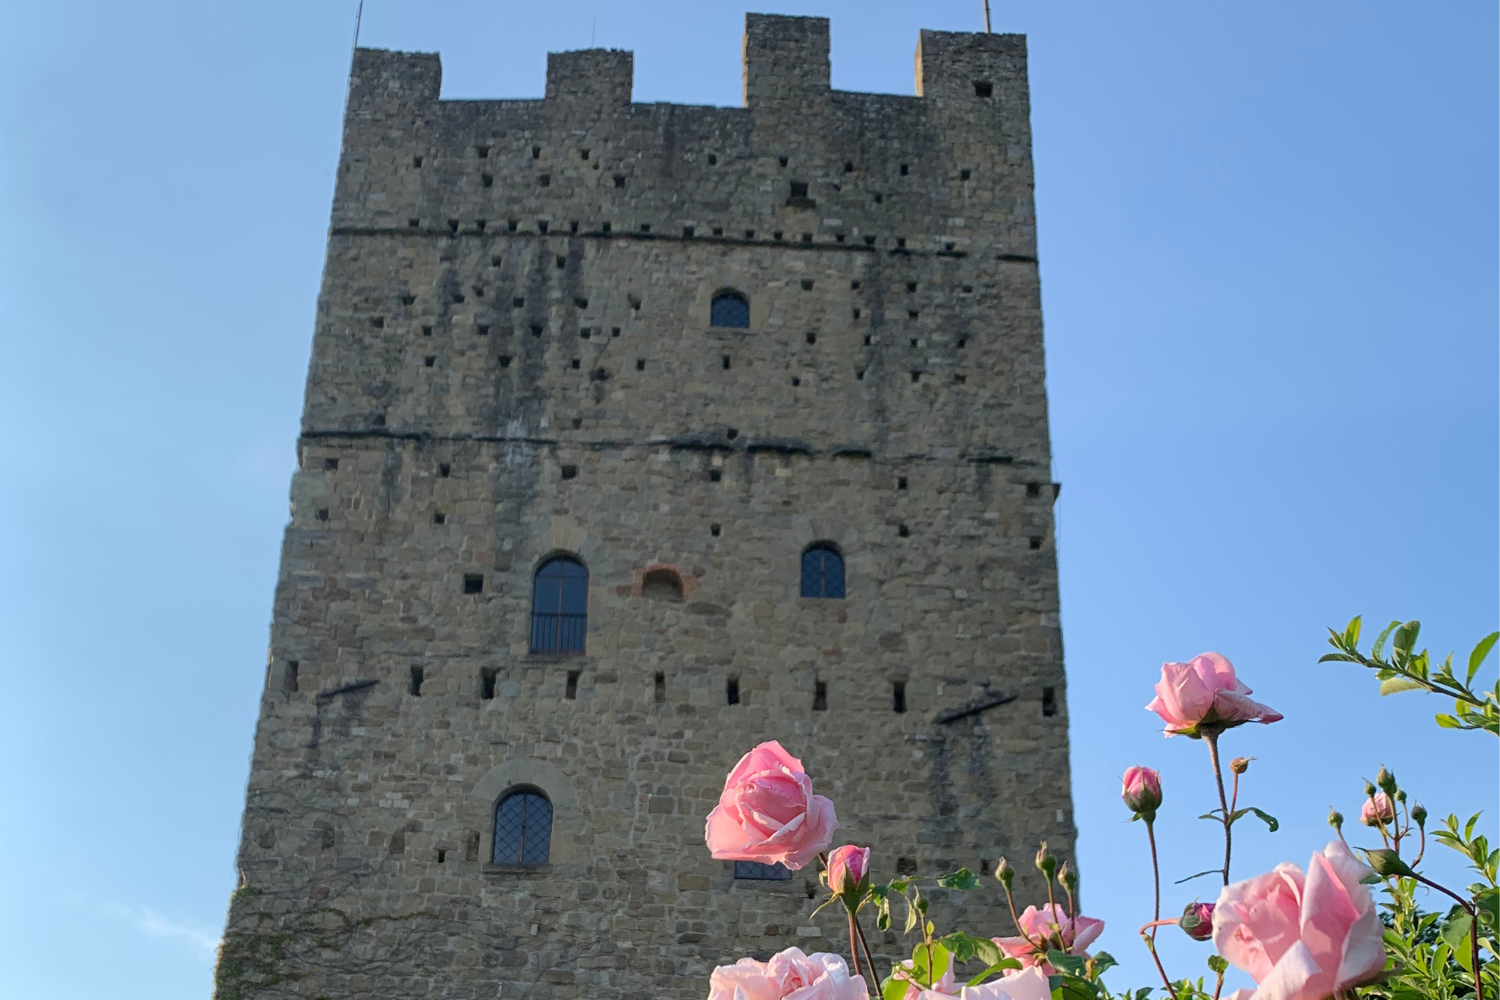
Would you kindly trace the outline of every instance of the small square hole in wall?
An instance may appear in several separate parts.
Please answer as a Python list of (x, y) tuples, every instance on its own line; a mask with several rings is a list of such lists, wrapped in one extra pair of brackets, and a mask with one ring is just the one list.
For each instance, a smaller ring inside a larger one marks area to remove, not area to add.
[(578, 296), (580, 297), (575, 297), (573, 301), (576, 308), (581, 309), (587, 309), (589, 302), (589, 298)]
[(852, 309), (852, 319), (857, 320), (861, 318), (861, 309), (857, 307)]
[(409, 693), (413, 696), (421, 696), (424, 679), (424, 668), (419, 666), (411, 666), (410, 673)]
[(437, 855), (437, 864), (445, 864), (447, 850), (443, 849), (437, 849), (436, 853)]
[(783, 239), (783, 231), (773, 231), (773, 239), (779, 241)]
[(411, 228), (418, 228), (420, 225), (420, 220), (416, 218), (408, 218), (408, 226)]
[(1044, 538), (1040, 536), (1030, 536), (1028, 540), (1030, 550), (1037, 550), (1041, 549)]
[(382, 427), (386, 425), (386, 418), (384, 414), (377, 414), (372, 417), (372, 424), (378, 427)]
[(580, 154), (580, 159), (584, 161), (589, 160), (590, 152), (587, 148), (579, 150)]
[(909, 168), (908, 164), (900, 164), (899, 171), (900, 175), (905, 176), (909, 174)]
[(537, 224), (538, 232), (541, 234), (546, 234), (549, 229), (549, 222), (546, 220), (538, 220)]
[(805, 278), (800, 281), (802, 289), (810, 291), (814, 288), (815, 283), (814, 279), (809, 278)]
[(844, 164), (843, 171), (845, 174), (854, 172), (855, 167), (851, 161), (847, 161)]
[(581, 359), (577, 358), (573, 358), (570, 363), (571, 368), (576, 370), (581, 368)]
[(721, 237), (724, 235), (724, 231), (723, 227), (713, 227), (712, 231), (712, 235), (716, 237)]
[(876, 242), (876, 237), (872, 235), (868, 235), (864, 237), (864, 241), (866, 246), (874, 246)]
[(626, 179), (624, 175), (617, 174), (612, 177), (614, 188), (621, 189), (625, 187)]
[(897, 237), (896, 242), (897, 248), (906, 248), (906, 237)]
[(578, 221), (570, 221), (569, 226), (570, 233), (576, 234), (579, 230), (580, 224)]
[(555, 265), (557, 269), (566, 269), (567, 260), (566, 256), (562, 255), (555, 255)]
[(961, 373), (956, 373), (954, 376), (954, 380), (956, 384), (966, 384), (966, 375)]
[(540, 158), (541, 152), (541, 147), (537, 146), (532, 146), (532, 157), (534, 160)]
[(740, 691), (738, 678), (734, 677), (729, 677), (726, 683), (726, 697), (728, 705), (735, 705), (740, 704)]
[(991, 81), (974, 81), (974, 88), (975, 96), (983, 98), (988, 98), (992, 96), (993, 87)]
[(656, 672), (654, 676), (654, 699), (655, 703), (660, 704), (664, 703), (666, 699), (666, 688), (664, 672)]
[(945, 251), (950, 252), (954, 251), (956, 245), (953, 241), (945, 242), (944, 247)]
[(490, 326), (487, 324), (476, 324), (477, 335), (485, 336), (489, 334)]
[(816, 344), (817, 336), (815, 332), (807, 332), (805, 335), (805, 342), (808, 344)]
[(850, 285), (851, 290), (859, 290), (861, 287), (861, 282), (858, 280), (851, 280)]
[(811, 243), (813, 240), (813, 234), (809, 233), (803, 233), (800, 240), (804, 243)]
[(576, 430), (581, 428), (582, 422), (582, 418), (574, 417), (571, 422), (572, 427)]
[(799, 387), (801, 383), (800, 377), (794, 376), (791, 379), (791, 385), (794, 387)]
[(416, 168), (420, 168), (423, 163), (423, 156), (413, 156), (413, 166)]
[(512, 308), (523, 308), (525, 301), (524, 297), (514, 297), (512, 300)]
[(438, 467), (438, 473), (440, 478), (449, 478), (451, 474), (451, 466), (447, 463), (441, 463)]
[(576, 465), (570, 464), (565, 464), (560, 467), (561, 480), (571, 480), (577, 477), (578, 470)]
[(695, 233), (695, 227), (691, 226), (684, 226), (682, 232), (683, 238), (692, 238)]
[(872, 335), (866, 334), (863, 338), (863, 342), (864, 346), (871, 346), (873, 342)]
[(973, 291), (973, 286), (969, 284), (965, 284), (961, 286), (961, 292), (965, 294), (971, 294)]
[(789, 158), (784, 156), (778, 158), (779, 160), (779, 164), (782, 168), (788, 166)]
[(962, 349), (966, 348), (967, 338), (958, 338), (958, 340), (956, 345), (958, 349)]
[(892, 703), (893, 711), (897, 713), (904, 713), (906, 710), (906, 687), (904, 681), (894, 681), (892, 684)]
[(709, 470), (708, 477), (710, 482), (720, 482), (722, 479), (722, 471), (717, 469)]
[(456, 219), (446, 220), (451, 233), (458, 233), (460, 222)]
[(543, 326), (539, 324), (531, 324), (530, 330), (534, 337), (540, 337), (543, 332)]
[(712, 537), (719, 537), (721, 534), (721, 525), (717, 523), (712, 523), (710, 526), (710, 532)]
[(437, 525), (441, 525), (446, 523), (446, 513), (439, 511), (434, 513), (433, 518), (433, 523)]
[(882, 204), (884, 197), (883, 193), (876, 193), (873, 197), (874, 202), (877, 204)]
[(432, 326), (421, 326), (421, 332), (422, 336), (432, 336)]
[(565, 698), (569, 700), (576, 700), (577, 696), (577, 689), (580, 671), (574, 670), (567, 672), (565, 687)]
[(512, 357), (508, 355), (500, 355), (498, 359), (502, 368), (508, 368), (512, 361)]
[(299, 680), (300, 666), (299, 661), (288, 661), (284, 674), (285, 690), (289, 693), (297, 693), (299, 690)]
[(463, 593), (469, 595), (479, 594), (483, 592), (483, 578), (482, 574), (465, 574), (463, 578)]
[(721, 357), (721, 362), (723, 370), (729, 370), (731, 367), (731, 358), (726, 355)]
[(414, 304), (415, 296), (410, 294), (405, 294), (400, 296), (400, 300), (403, 305), (409, 306)]
[(844, 233), (836, 233), (835, 236), (835, 241), (838, 243), (844, 243), (846, 238)]
[(904, 476), (897, 478), (897, 490), (908, 490), (908, 478)]
[(1026, 485), (1026, 496), (1031, 497), (1035, 497), (1040, 495), (1041, 490), (1040, 488), (1041, 484), (1037, 482), (1028, 482)]
[(384, 329), (384, 317), (373, 317), (370, 321), (372, 327), (379, 329)]
[(729, 440), (733, 440), (737, 438), (739, 434), (738, 428), (731, 427), (726, 430), (726, 435)]
[(430, 368), (435, 366), (435, 356), (429, 356), (424, 356), (423, 360), (424, 366)]
[(905, 524), (900, 524), (898, 527), (898, 536), (903, 538), (910, 537), (910, 532), (909, 527)]
[(805, 199), (808, 195), (808, 186), (806, 182), (794, 181), (790, 183), (790, 197), (794, 199)]
[(918, 383), (920, 379), (921, 372), (917, 370), (910, 371), (911, 383)]
[(960, 180), (965, 181), (970, 179), (971, 173), (970, 169), (961, 169), (960, 172)]
[(644, 371), (646, 367), (646, 359), (637, 359), (635, 363), (635, 370), (640, 371)]
[(484, 188), (489, 188), (493, 186), (494, 179), (492, 174), (484, 173), (481, 176), (481, 183)]
[(650, 224), (642, 223), (639, 228), (641, 233), (651, 233), (651, 228)]
[(601, 223), (601, 232), (606, 233), (610, 233), (612, 230), (612, 224), (606, 221)]
[(324, 458), (323, 467), (325, 471), (336, 471), (339, 466), (339, 459), (335, 457), (336, 458)]
[(488, 146), (476, 146), (476, 153), (479, 158), (488, 158), (490, 147)]
[(591, 330), (587, 327), (580, 328), (580, 335), (581, 339), (590, 339), (591, 335)]
[(456, 304), (462, 304), (465, 300), (465, 296), (461, 293), (454, 293), (452, 296), (452, 301)]
[(909, 343), (911, 347), (915, 348), (919, 346), (919, 339), (914, 337), (910, 339)]
[(496, 668), (482, 668), (480, 672), (480, 696), (482, 700), (491, 700), (495, 698), (498, 672)]
[(622, 332), (621, 327), (611, 327), (611, 337), (620, 337)]
[(1044, 687), (1042, 695), (1042, 715), (1049, 717), (1057, 715), (1056, 696), (1056, 690), (1052, 687)]
[(709, 165), (717, 165), (718, 161), (718, 158), (716, 154), (708, 154), (707, 161)]
[(751, 229), (747, 229), (743, 232), (746, 239), (754, 239), (756, 230)]
[(865, 374), (865, 369), (856, 369), (856, 380), (864, 380)]
[(816, 680), (812, 708), (813, 711), (827, 711), (827, 687), (826, 682)]
[(906, 282), (906, 288), (909, 293), (913, 293), (917, 291), (918, 283), (914, 281)]
[(328, 521), (330, 516), (329, 508), (321, 508), (316, 511), (316, 519), (320, 521)]

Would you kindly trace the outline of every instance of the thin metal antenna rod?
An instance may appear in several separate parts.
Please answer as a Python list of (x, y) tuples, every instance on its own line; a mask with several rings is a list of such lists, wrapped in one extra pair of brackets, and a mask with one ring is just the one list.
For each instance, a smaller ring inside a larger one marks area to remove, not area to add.
[(357, 51), (362, 18), (363, 4), (364, 0), (359, 0), (356, 16), (356, 22), (351, 54), (350, 68), (346, 85), (345, 115), (347, 115), (349, 101), (352, 91), (354, 62)]
[[(353, 44), (354, 48), (358, 47), (359, 38), (362, 20), (363, 0), (360, 0), (357, 10)], [(987, 22), (988, 20), (988, 0), (986, 0)]]
[(984, 7), (985, 29), (985, 33), (992, 33), (990, 5), (989, 0), (984, 0)]

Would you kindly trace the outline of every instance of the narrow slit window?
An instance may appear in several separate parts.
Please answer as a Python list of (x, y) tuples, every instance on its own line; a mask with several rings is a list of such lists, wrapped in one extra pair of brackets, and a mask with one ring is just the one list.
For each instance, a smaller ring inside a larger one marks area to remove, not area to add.
[(730, 677), (726, 683), (726, 697), (728, 705), (736, 705), (740, 704), (740, 693), (739, 680), (735, 677)]
[(424, 679), (424, 669), (419, 666), (412, 666), (410, 669), (410, 680), (409, 693), (413, 696), (421, 696)]
[(577, 694), (578, 683), (580, 672), (576, 670), (572, 670), (567, 672), (565, 688), (565, 698), (569, 700), (576, 700)]
[(654, 702), (658, 705), (666, 702), (666, 686), (665, 677), (663, 672), (656, 672), (654, 676)]
[(1056, 694), (1056, 689), (1053, 687), (1044, 687), (1042, 694), (1042, 714), (1047, 717), (1051, 717), (1057, 715)]
[(480, 695), (482, 700), (494, 700), (496, 693), (498, 672), (496, 668), (482, 668), (481, 673)]
[(892, 704), (893, 712), (898, 713), (905, 713), (907, 709), (906, 700), (906, 686), (904, 681), (894, 681), (892, 684)]
[(820, 681), (815, 682), (815, 688), (812, 709), (815, 711), (827, 711), (827, 687), (826, 682)]
[(289, 661), (286, 666), (285, 675), (285, 685), (287, 693), (297, 693), (299, 690), (299, 682), (300, 666), (299, 661)]

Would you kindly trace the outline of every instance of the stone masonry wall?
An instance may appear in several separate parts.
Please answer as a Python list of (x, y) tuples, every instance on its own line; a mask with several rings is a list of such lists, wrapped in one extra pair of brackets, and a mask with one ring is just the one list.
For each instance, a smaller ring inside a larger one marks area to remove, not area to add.
[[(842, 819), (838, 841), (871, 845), (878, 880), (911, 861), (927, 873), (1029, 858), (1040, 839), (1070, 858), (1073, 840), (1023, 37), (921, 32), (915, 98), (830, 91), (827, 20), (749, 15), (745, 38), (745, 109), (630, 104), (631, 54), (598, 50), (551, 55), (544, 101), (441, 101), (437, 56), (358, 50), (352, 84), (239, 859), (216, 996), (234, 998), (702, 997), (713, 965), (788, 947), (843, 951), (838, 915), (810, 916), (817, 873), (805, 868), (788, 881), (740, 881), (702, 845), (703, 824), (730, 766), (757, 741), (776, 738), (803, 761)], [(532, 576), (545, 557), (572, 553), (589, 568), (587, 652), (563, 657), (529, 651)], [(495, 803), (519, 785), (542, 789), (555, 808), (550, 865), (536, 870), (489, 865)], [(836, 544), (847, 562), (844, 600), (800, 598), (799, 556), (814, 541)], [(1002, 897), (995, 888), (934, 904), (939, 923), (1003, 934)], [(724, 288), (749, 297), (749, 329), (711, 327), (709, 303)], [(659, 566), (682, 575), (684, 601), (643, 595), (642, 574)], [(871, 942), (887, 956), (905, 950), (893, 934)], [(1024, 896), (1040, 888), (1021, 863)]]

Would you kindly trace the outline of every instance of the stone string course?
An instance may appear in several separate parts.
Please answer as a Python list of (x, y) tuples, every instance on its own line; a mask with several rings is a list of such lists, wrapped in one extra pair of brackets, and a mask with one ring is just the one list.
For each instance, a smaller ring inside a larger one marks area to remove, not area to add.
[[(908, 858), (928, 873), (1016, 860), (1024, 897), (1041, 891), (1026, 861), (1041, 840), (1072, 856), (1066, 701), (1058, 607), (1024, 38), (921, 32), (915, 98), (830, 91), (826, 19), (747, 16), (744, 109), (631, 104), (631, 53), (597, 50), (550, 55), (543, 101), (442, 101), (437, 55), (357, 51), (246, 809), (236, 891), (217, 973), (217, 998), (701, 998), (713, 965), (785, 948), (844, 951), (841, 918), (831, 909), (814, 918), (815, 870), (782, 882), (740, 882), (702, 846), (703, 822), (731, 765), (758, 740), (780, 739), (838, 806), (841, 841), (872, 846), (877, 880)], [(587, 654), (562, 658), (528, 651), (532, 573), (551, 553), (575, 554), (589, 569)], [(541, 788), (555, 807), (550, 865), (538, 870), (488, 865), (494, 806), (516, 786)], [(799, 555), (817, 541), (835, 543), (848, 563), (845, 600), (800, 598)], [(1001, 895), (993, 888), (933, 905), (939, 924), (1003, 934)], [(749, 297), (749, 329), (711, 328), (710, 300), (725, 288)], [(689, 583), (681, 603), (641, 596), (643, 570), (671, 566)], [(941, 724), (936, 716), (1004, 694), (1015, 699)], [(886, 956), (903, 950), (893, 934), (871, 941)], [(905, 684), (906, 712), (893, 711), (894, 683)]]

